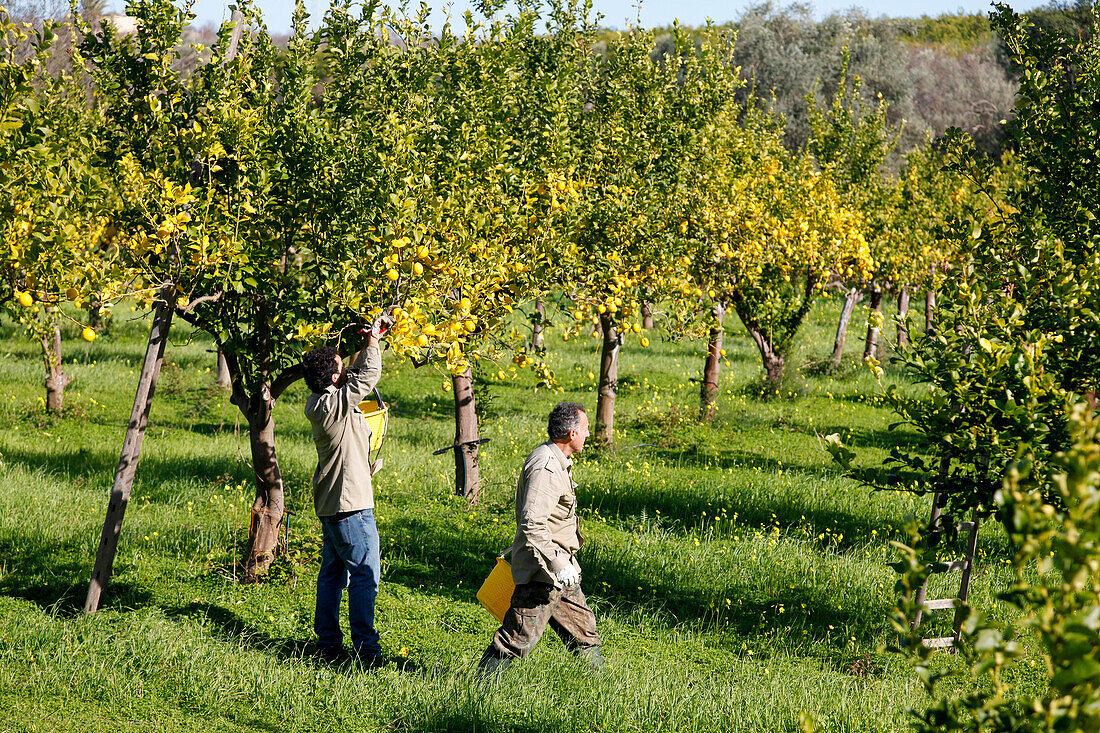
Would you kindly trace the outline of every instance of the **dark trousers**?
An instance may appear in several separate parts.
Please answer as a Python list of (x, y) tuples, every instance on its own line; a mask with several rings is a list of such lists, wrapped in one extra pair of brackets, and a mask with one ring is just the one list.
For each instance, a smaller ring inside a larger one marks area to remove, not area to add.
[(534, 648), (548, 624), (560, 637), (568, 649), (594, 666), (600, 666), (600, 640), (597, 633), (595, 617), (588, 605), (579, 584), (569, 588), (559, 588), (543, 583), (527, 583), (516, 587), (501, 626), (495, 633), (492, 642), (483, 655), (481, 667), (491, 666), (494, 661), (526, 657)]

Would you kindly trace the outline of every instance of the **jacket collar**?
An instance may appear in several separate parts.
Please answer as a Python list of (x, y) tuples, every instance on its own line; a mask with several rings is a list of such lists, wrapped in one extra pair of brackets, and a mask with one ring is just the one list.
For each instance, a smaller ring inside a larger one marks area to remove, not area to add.
[(571, 458), (567, 457), (556, 443), (552, 441), (547, 441), (552, 450), (552, 453), (558, 461), (563, 469), (568, 471), (573, 465)]

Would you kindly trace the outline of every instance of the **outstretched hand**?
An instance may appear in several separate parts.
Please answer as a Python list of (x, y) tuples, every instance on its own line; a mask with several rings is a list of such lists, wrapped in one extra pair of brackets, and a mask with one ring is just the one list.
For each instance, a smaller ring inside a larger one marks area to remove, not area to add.
[(376, 340), (380, 340), (394, 324), (394, 318), (393, 314), (394, 306), (390, 306), (381, 313), (374, 321), (371, 326), (370, 333)]

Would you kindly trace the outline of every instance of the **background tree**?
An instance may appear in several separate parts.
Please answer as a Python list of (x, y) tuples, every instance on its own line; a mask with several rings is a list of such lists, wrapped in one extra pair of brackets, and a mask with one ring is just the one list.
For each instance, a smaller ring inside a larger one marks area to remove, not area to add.
[(722, 117), (711, 131), (714, 153), (695, 208), (681, 226), (692, 233), (696, 245), (691, 257), (692, 276), (699, 289), (705, 291), (713, 304), (707, 362), (704, 370), (701, 403), (704, 418), (712, 412), (716, 388), (721, 317), (728, 305), (736, 312), (759, 350), (768, 386), (774, 391), (781, 382), (792, 341), (814, 302), (833, 273), (860, 278), (868, 267), (869, 257), (856, 213), (845, 205), (828, 173), (819, 171), (809, 157), (791, 154), (782, 145), (782, 129), (774, 119), (760, 113), (749, 113), (743, 128)]
[(685, 240), (678, 228), (679, 212), (692, 181), (693, 159), (706, 154), (705, 129), (724, 106), (732, 102), (736, 81), (730, 70), (731, 39), (720, 33), (710, 34), (696, 47), (682, 29), (676, 28), (666, 53), (655, 53), (655, 33), (637, 29), (610, 39), (602, 53), (591, 57), (579, 137), (587, 152), (579, 174), (583, 183), (581, 219), (565, 270), (564, 289), (579, 304), (574, 315), (578, 320), (595, 319), (603, 338), (594, 437), (598, 445), (610, 446), (614, 439), (614, 409), (619, 351), (627, 331), (641, 332), (641, 305), (644, 300), (655, 301), (684, 287)]

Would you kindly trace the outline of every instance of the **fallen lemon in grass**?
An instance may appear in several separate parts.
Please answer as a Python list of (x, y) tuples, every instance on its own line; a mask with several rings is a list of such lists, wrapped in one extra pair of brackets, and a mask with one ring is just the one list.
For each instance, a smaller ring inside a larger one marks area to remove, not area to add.
[(81, 337), (87, 342), (91, 342), (95, 340), (97, 336), (96, 332), (93, 328), (89, 327), (82, 328)]
[(640, 339), (640, 343), (643, 348), (647, 348), (649, 345), (649, 341), (647, 337), (643, 337)]

